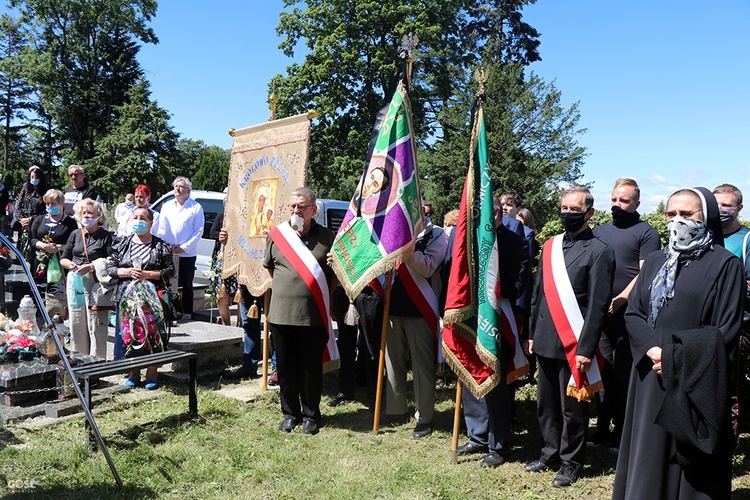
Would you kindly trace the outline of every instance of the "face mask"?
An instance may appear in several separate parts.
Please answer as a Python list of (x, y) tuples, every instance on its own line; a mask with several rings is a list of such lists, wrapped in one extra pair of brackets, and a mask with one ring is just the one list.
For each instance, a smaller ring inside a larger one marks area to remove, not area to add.
[(98, 218), (83, 218), (81, 221), (82, 226), (86, 228), (92, 227), (98, 223)]
[(584, 225), (586, 221), (585, 219), (586, 213), (565, 212), (561, 212), (560, 217), (564, 228), (566, 232), (570, 233), (574, 233), (578, 231)]
[(696, 247), (704, 237), (707, 230), (705, 223), (701, 220), (689, 219), (677, 216), (667, 221), (667, 227), (669, 235), (669, 245), (673, 250), (680, 251), (691, 250)]
[(39, 185), (40, 181), (40, 179), (36, 178), (34, 179), (30, 179), (30, 181), (29, 181), (31, 185), (35, 186)]
[(134, 233), (138, 235), (142, 235), (148, 233), (148, 225), (146, 221), (140, 220), (134, 220), (131, 224), (131, 228)]
[(51, 207), (46, 207), (46, 212), (50, 215), (55, 216), (60, 214), (60, 206), (49, 206)]
[(304, 218), (296, 214), (292, 214), (290, 217), (290, 224), (292, 228), (296, 231), (301, 231), (303, 228), (304, 222)]
[(125, 205), (129, 207), (133, 205), (133, 201), (129, 200), (126, 200), (125, 203)]
[(734, 221), (735, 217), (735, 211), (736, 207), (732, 207), (730, 208), (719, 208), (720, 219), (722, 228), (728, 227)]
[(627, 227), (633, 224), (639, 220), (639, 216), (638, 212), (629, 212), (614, 204), (611, 208), (613, 220), (614, 225), (620, 227)]
[(450, 238), (451, 234), (453, 231), (455, 227), (456, 226), (451, 226), (444, 228), (444, 229), (446, 236), (446, 238)]

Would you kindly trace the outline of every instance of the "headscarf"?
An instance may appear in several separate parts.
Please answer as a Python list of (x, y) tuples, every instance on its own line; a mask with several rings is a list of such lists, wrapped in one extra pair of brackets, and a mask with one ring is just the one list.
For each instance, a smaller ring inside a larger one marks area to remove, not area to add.
[[(651, 325), (653, 326), (663, 305), (674, 296), (674, 288), (679, 263), (699, 258), (715, 244), (723, 246), (723, 235), (720, 223), (718, 204), (713, 194), (708, 189), (701, 187), (689, 189), (697, 194), (701, 201), (703, 217), (701, 221), (679, 217), (675, 217), (667, 223), (670, 234), (669, 242), (664, 251), (667, 258), (651, 283)], [(679, 235), (690, 235), (687, 244)]]

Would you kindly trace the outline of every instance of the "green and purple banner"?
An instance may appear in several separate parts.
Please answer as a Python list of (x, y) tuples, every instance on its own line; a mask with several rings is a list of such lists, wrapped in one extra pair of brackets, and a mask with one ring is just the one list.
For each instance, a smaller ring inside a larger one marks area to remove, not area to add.
[(373, 133), (373, 141), (367, 165), (333, 245), (332, 250), (333, 260), (332, 267), (350, 298), (356, 297), (369, 282), (409, 258), (413, 252), (415, 239), (423, 227), (420, 190), (418, 181), (415, 144), (412, 130), (410, 102), (405, 84), (400, 81), (390, 102), (383, 110)]

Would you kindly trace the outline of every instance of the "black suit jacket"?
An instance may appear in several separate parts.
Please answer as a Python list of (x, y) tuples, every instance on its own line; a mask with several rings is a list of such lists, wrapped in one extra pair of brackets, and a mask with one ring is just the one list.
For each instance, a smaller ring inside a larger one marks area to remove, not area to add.
[[(601, 241), (595, 238), (591, 229), (587, 228), (575, 238), (573, 246), (563, 250), (565, 263), (574, 293), (584, 319), (583, 327), (578, 341), (577, 354), (593, 359), (598, 345), (603, 325), (611, 302), (615, 263), (613, 250)], [(552, 359), (566, 359), (564, 349), (551, 318), (543, 286), (543, 265), (539, 265), (531, 307), (532, 311), (529, 338), (534, 341), (533, 349), (536, 354)]]

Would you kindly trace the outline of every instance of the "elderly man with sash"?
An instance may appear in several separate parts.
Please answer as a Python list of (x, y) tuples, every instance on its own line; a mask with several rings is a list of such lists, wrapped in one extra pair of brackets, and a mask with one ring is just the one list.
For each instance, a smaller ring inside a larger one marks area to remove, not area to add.
[(411, 359), (416, 407), (415, 417), (416, 421), (413, 438), (420, 439), (430, 434), (436, 395), (436, 369), (439, 320), (438, 303), (442, 285), (439, 270), (447, 251), (447, 242), (442, 228), (434, 225), (429, 218), (425, 216), (425, 229), (417, 236), (414, 253), (408, 260), (397, 267), (390, 301), (389, 328), (386, 341), (386, 369), (387, 373), (386, 396), (386, 415), (403, 415), (407, 413), (406, 385), (408, 360)]
[(317, 211), (315, 194), (308, 188), (297, 188), (289, 197), (290, 220), (277, 225), (269, 232), (264, 263), (272, 277), (272, 291), (267, 320), (276, 351), (282, 410), (284, 419), (278, 430), (289, 432), (302, 423), (304, 434), (318, 434), (321, 415), (319, 407), (321, 398), (323, 364), (338, 359), (337, 349), (330, 318), (330, 287), (335, 286), (335, 276), (326, 262), (334, 237), (334, 233), (312, 220)]
[(585, 459), (585, 439), (588, 422), (588, 402), (593, 394), (602, 388), (597, 357), (597, 347), (611, 301), (615, 259), (613, 250), (594, 236), (587, 223), (594, 213), (594, 199), (587, 187), (575, 186), (563, 192), (561, 203), (561, 218), (565, 232), (545, 242), (532, 301), (532, 310), (528, 346), (529, 352), (537, 355), (539, 371), (538, 378), (538, 416), (543, 442), (540, 458), (526, 465), (527, 472), (541, 472), (561, 466), (552, 484), (557, 487), (567, 487), (577, 480)]

